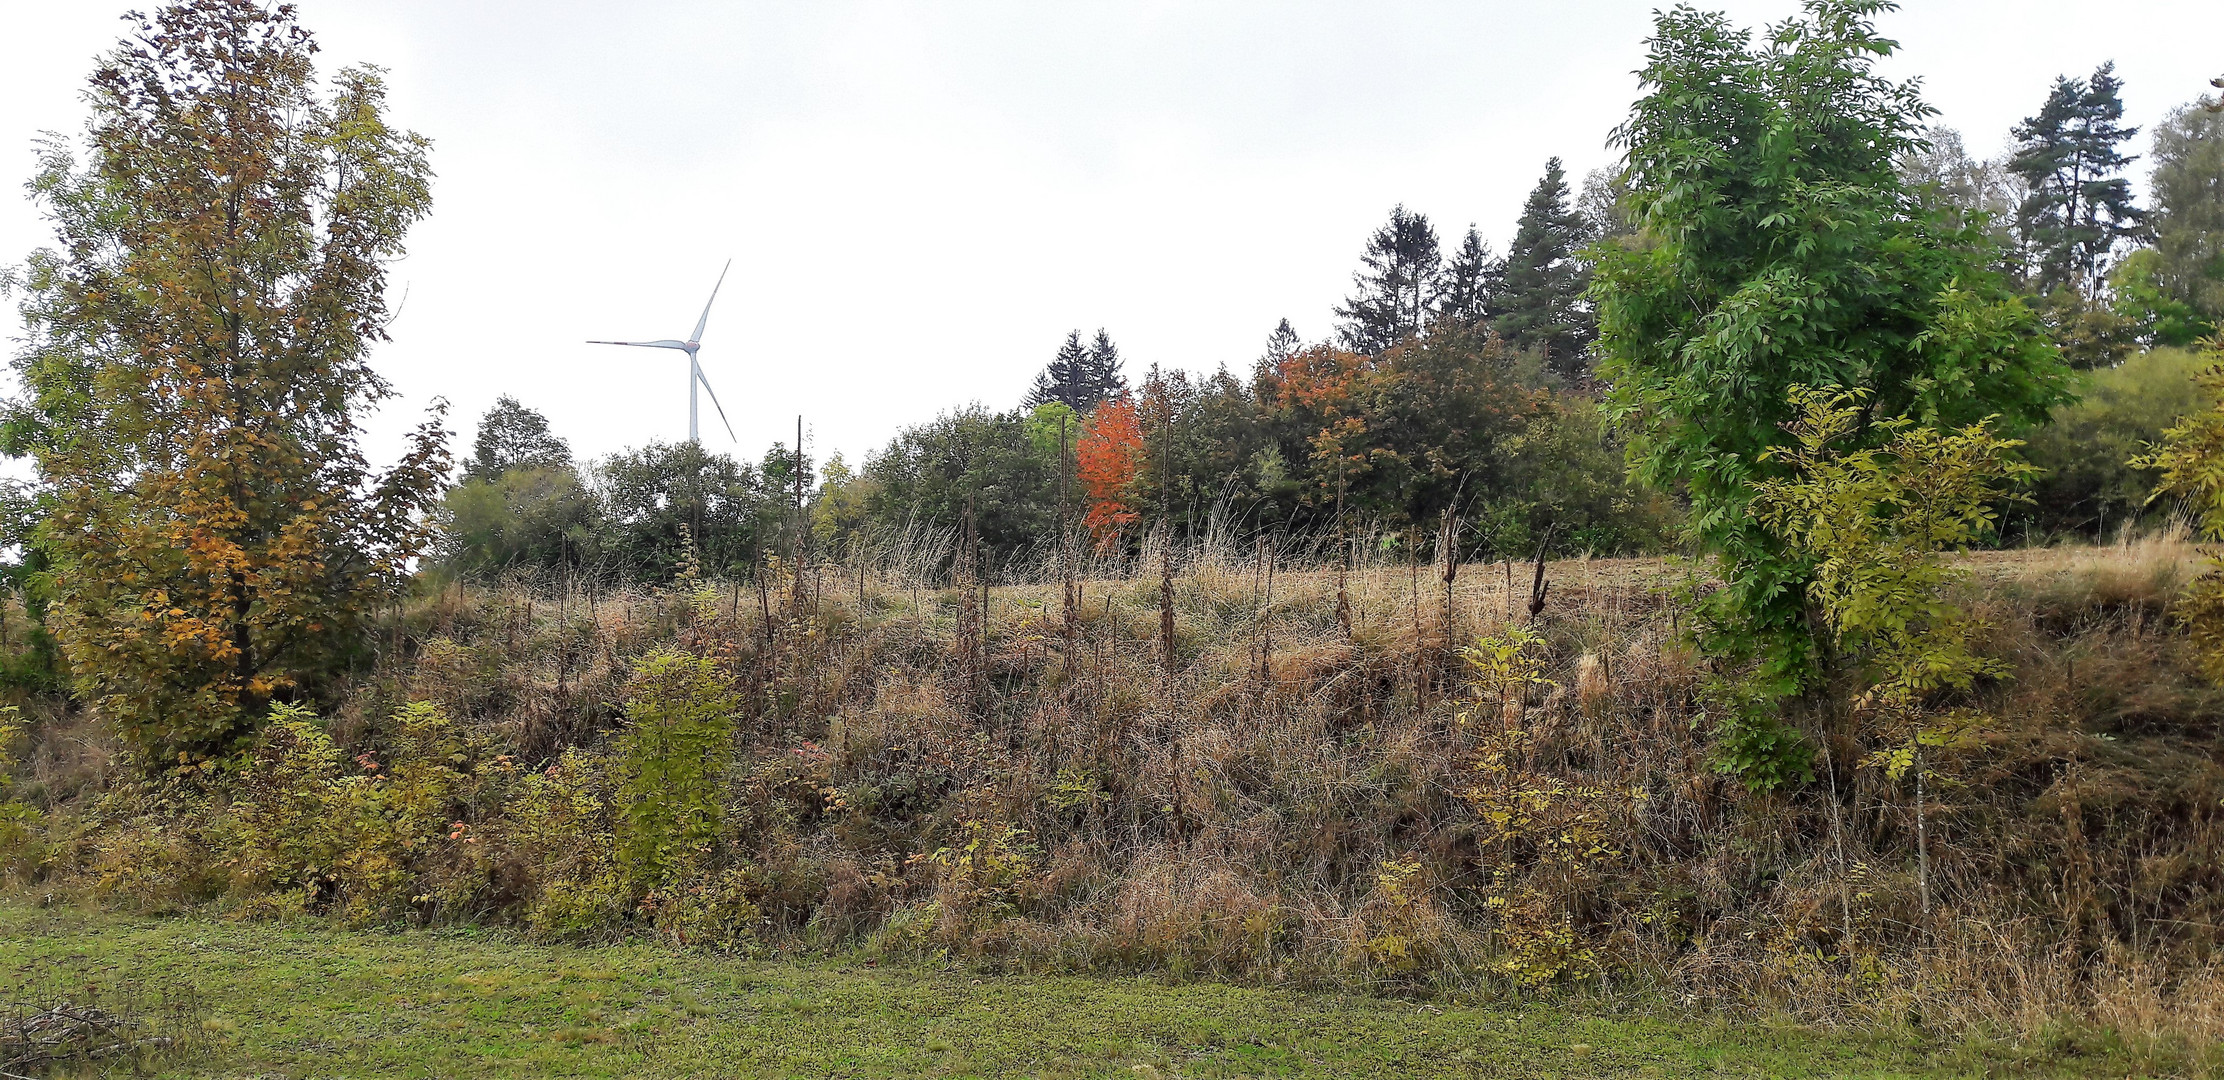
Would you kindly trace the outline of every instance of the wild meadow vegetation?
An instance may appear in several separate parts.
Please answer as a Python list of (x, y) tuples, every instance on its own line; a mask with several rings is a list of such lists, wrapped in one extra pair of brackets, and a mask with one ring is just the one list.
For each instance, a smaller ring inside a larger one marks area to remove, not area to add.
[[(430, 204), (429, 143), (386, 122), (379, 73), (352, 68), (321, 90), (294, 13), (248, 0), (198, 0), (161, 9), (95, 71), (86, 143), (50, 142), (32, 185), (58, 236), (11, 277), (28, 328), (4, 439), (37, 473), (15, 496), (0, 741), (0, 964), (26, 997), (170, 985), (189, 950), (210, 996), (161, 1006), (192, 1022), (165, 1062), (281, 1069), (333, 1053), (378, 1070), (750, 1071), (1589, 1075), (2213, 1073), (2224, 1034), (2224, 571), (2204, 545), (2224, 538), (2224, 122), (2198, 101), (2158, 134), (2152, 208), (2131, 199), (2114, 74), (2059, 81), (2004, 163), (1971, 163), (1909, 85), (1875, 75), (1881, 2), (1824, 0), (1760, 35), (1685, 7), (1660, 15), (1617, 167), (1570, 194), (1554, 161), (1503, 258), (1471, 231), (1448, 262), (1426, 217), (1401, 207), (1372, 239), (1334, 338), (1309, 344), (1284, 322), (1247, 378), (1155, 370), (1129, 388), (1109, 332), (1070, 335), (1018, 411), (963, 410), (904, 431), (857, 469), (780, 445), (755, 466), (684, 443), (578, 464), (539, 414), (507, 398), (486, 416), (459, 477), (438, 408), (391, 469), (366, 462), (355, 422), (389, 392), (368, 361), (384, 331), (386, 267)], [(370, 1013), (425, 1021), (388, 1034)]]

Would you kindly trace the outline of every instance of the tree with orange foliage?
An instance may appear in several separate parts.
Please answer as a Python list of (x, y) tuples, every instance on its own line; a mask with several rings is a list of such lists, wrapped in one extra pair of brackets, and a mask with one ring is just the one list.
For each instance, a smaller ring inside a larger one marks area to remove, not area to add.
[(1489, 332), (1462, 331), (1406, 340), (1374, 356), (1322, 345), (1291, 353), (1258, 371), (1253, 388), (1287, 460), (1305, 462), (1304, 503), (1318, 511), (1334, 503), (1340, 488), (1351, 511), (1393, 524), (1433, 521), (1463, 488), (1472, 495), (1501, 490), (1508, 442), (1539, 410), (1545, 397), (1513, 374), (1511, 352)]
[(1383, 364), (1376, 357), (1323, 344), (1286, 355), (1272, 369), (1273, 400), (1287, 413), (1299, 416), (1310, 430), (1304, 433), (1309, 455), (1307, 503), (1319, 507), (1334, 502), (1340, 488), (1358, 487), (1370, 465), (1367, 445), (1368, 423), (1360, 410), (1368, 397), (1365, 384), (1384, 377)]
[(1076, 445), (1076, 469), (1087, 503), (1084, 522), (1100, 543), (1107, 543), (1141, 519), (1130, 489), (1145, 460), (1145, 446), (1135, 403), (1128, 397), (1107, 400), (1092, 412)]
[(34, 455), (52, 508), (35, 541), (52, 564), (54, 630), (77, 690), (156, 763), (226, 754), (259, 728), (272, 700), (306, 691), (361, 649), (368, 620), (404, 589), (449, 465), (438, 405), (394, 468), (375, 474), (359, 449), (358, 411), (391, 393), (367, 362), (368, 347), (384, 338), (386, 266), (430, 203), (426, 140), (383, 121), (384, 89), (375, 69), (344, 68), (328, 97), (314, 85), (313, 43), (289, 7), (244, 0), (184, 0), (147, 17), (92, 77), (88, 159), (81, 170), (60, 142), (47, 144), (32, 190), (54, 220), (60, 249), (34, 253), (25, 276), (30, 347), (16, 363), (26, 392), (7, 418), (7, 450)]

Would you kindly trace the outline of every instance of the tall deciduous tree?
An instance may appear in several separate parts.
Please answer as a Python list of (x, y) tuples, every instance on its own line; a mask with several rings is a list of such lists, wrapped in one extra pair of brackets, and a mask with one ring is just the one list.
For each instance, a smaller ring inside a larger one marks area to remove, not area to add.
[(1954, 129), (1933, 124), (1924, 131), (1920, 141), (1898, 155), (1895, 162), (1904, 182), (1917, 197), (1930, 200), (1950, 224), (1981, 223), (2000, 246), (2005, 258), (2003, 269), (2019, 273), (2024, 264), (2016, 225), (2021, 206), (2029, 191), (2023, 177), (2009, 169), (2006, 157), (1978, 161), (1968, 153), (1964, 138)]
[(484, 416), (474, 441), (474, 454), (466, 461), (463, 478), (466, 482), (494, 479), (513, 468), (560, 469), (572, 464), (569, 445), (551, 432), (549, 422), (543, 414), (524, 406), (508, 395), (502, 395)]
[[(1678, 8), (1659, 16), (1643, 76), (1646, 91), (1616, 135), (1628, 152), (1630, 203), (1650, 243), (1602, 250), (1594, 287), (1610, 403), (1643, 479), (1689, 494), (1695, 538), (1721, 558), (1726, 587), (1708, 604), (1713, 649), (1757, 661), (1767, 690), (1781, 695), (1805, 685), (1814, 649), (1802, 600), (1814, 569), (1748, 513), (1756, 484), (1781, 475), (1781, 461), (1763, 453), (1784, 444), (1793, 386), (1868, 391), (1873, 414), (1956, 428), (1997, 414), (2006, 425), (2042, 422), (2049, 407), (2066, 399), (2066, 374), (2032, 314), (1990, 268), (1994, 254), (1980, 231), (1951, 223), (1906, 189), (1893, 160), (1915, 146), (1927, 109), (1914, 86), (1877, 76), (1872, 63), (1894, 49), (1872, 26), (1886, 0), (1806, 0), (1804, 15), (1774, 26), (1760, 43), (1719, 15)], [(1872, 446), (1872, 434), (1859, 426), (1847, 434), (1849, 447)]]
[(1076, 451), (1077, 476), (1086, 500), (1085, 524), (1100, 542), (1109, 542), (1140, 520), (1131, 488), (1145, 460), (1145, 444), (1135, 403), (1125, 398), (1114, 401), (1091, 416), (1078, 441)]
[(2152, 180), (2153, 216), (2158, 280), (2171, 297), (2188, 306), (2211, 327), (2224, 325), (2224, 112), (2216, 109), (2221, 102), (2206, 98), (2172, 112), (2154, 131)]
[[(790, 513), (785, 481), (792, 481), (792, 470), (777, 480), (764, 477), (757, 468), (705, 450), (698, 441), (657, 443), (611, 455), (595, 464), (592, 474), (604, 534), (597, 555), (626, 580), (666, 582), (683, 570), (688, 556), (688, 538), (692, 536), (695, 559), (712, 572), (737, 573), (746, 570), (767, 545), (775, 544)], [(777, 445), (767, 459), (793, 464), (793, 455)]]
[(2128, 180), (2120, 174), (2133, 159), (2119, 150), (2139, 129), (2122, 125), (2121, 85), (2110, 63), (2101, 65), (2088, 80), (2060, 76), (2038, 114), (2018, 123), (2012, 133), (2019, 143), (2008, 165), (2029, 187), (2018, 215), (2018, 227), (2028, 251), (2030, 281), (2039, 293), (2071, 288), (2088, 301), (2098, 295), (2105, 278), (2111, 254), (2120, 241), (2141, 233), (2143, 213), (2134, 206)]
[(1575, 205), (1576, 212), (1583, 221), (1587, 237), (1591, 242), (1614, 241), (1635, 234), (1637, 227), (1626, 204), (1628, 180), (1620, 168), (1602, 167), (1587, 173)]
[(273, 698), (302, 692), (359, 644), (367, 619), (403, 587), (449, 463), (437, 408), (394, 468), (374, 474), (358, 446), (359, 411), (391, 392), (367, 361), (371, 346), (385, 338), (387, 266), (430, 204), (426, 139), (388, 125), (378, 70), (342, 68), (328, 94), (313, 83), (313, 42), (290, 9), (244, 0), (191, 0), (163, 8), (99, 64), (88, 95), (92, 115), (82, 168), (59, 140), (46, 146), (32, 190), (55, 225), (59, 247), (33, 254), (27, 272), (29, 347), (16, 362), (25, 390), (10, 423), (12, 449), (32, 453), (55, 501), (38, 541), (53, 559), (54, 626), (79, 691), (155, 757), (222, 753), (255, 728)]
[(1527, 200), (1504, 264), (1502, 288), (1490, 303), (1496, 329), (1511, 345), (1540, 351), (1550, 369), (1569, 376), (1581, 374), (1583, 351), (1592, 335), (1589, 315), (1584, 301), (1585, 269), (1575, 255), (1586, 239), (1583, 220), (1569, 207), (1569, 192), (1560, 158), (1549, 159), (1546, 172)]
[(1370, 235), (1362, 257), (1362, 269), (1353, 276), (1358, 290), (1333, 310), (1344, 321), (1338, 332), (1345, 347), (1361, 353), (1376, 354), (1423, 331), (1441, 285), (1442, 257), (1437, 235), (1427, 216), (1407, 210), (1402, 204), (1394, 207), (1387, 222)]
[[(895, 532), (918, 526), (962, 532), (970, 508), (974, 536), (990, 555), (1002, 557), (1044, 536), (1058, 518), (1056, 446), (1038, 444), (1031, 414), (1023, 410), (995, 414), (977, 404), (943, 413), (933, 421), (908, 427), (869, 460), (862, 474), (873, 486), (867, 508)], [(1100, 414), (1126, 399), (1112, 396), (1094, 410)]]

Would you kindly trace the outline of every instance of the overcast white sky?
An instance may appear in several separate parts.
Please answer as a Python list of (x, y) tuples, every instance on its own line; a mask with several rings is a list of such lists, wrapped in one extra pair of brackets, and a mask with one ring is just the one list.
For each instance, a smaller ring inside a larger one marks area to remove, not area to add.
[[(389, 452), (429, 398), (446, 395), (465, 444), (481, 411), (504, 391), (543, 411), (582, 456), (685, 435), (685, 371), (681, 354), (589, 346), (584, 338), (685, 336), (723, 260), (736, 260), (704, 338), (702, 362), (751, 458), (806, 416), (813, 452), (863, 457), (900, 426), (972, 400), (1007, 408), (1070, 328), (1109, 327), (1130, 367), (1246, 368), (1281, 316), (1310, 338), (1326, 334), (1366, 234), (1398, 201), (1431, 215), (1449, 241), (1472, 220), (1500, 250), (1547, 157), (1562, 155), (1575, 177), (1613, 158), (1604, 141), (1631, 101), (1653, 4), (1642, 0), (1350, 2), (859, 3), (300, 0), (303, 19), (321, 39), (321, 71), (364, 60), (390, 67), (395, 119), (434, 139), (435, 207), (394, 276), (409, 299), (377, 361), (401, 393), (372, 425), (374, 451)], [(1888, 70), (1924, 78), (1930, 100), (1981, 155), (1999, 151), (2010, 123), (2035, 110), (2053, 77), (2116, 60), (2132, 122), (2146, 127), (2224, 72), (2224, 4), (2194, 0), (1930, 0), (1883, 20), (1905, 47)], [(123, 2), (0, 0), (0, 179), (27, 179), (38, 132), (81, 129), (83, 79), (122, 31)], [(0, 196), (0, 261), (15, 262), (47, 236), (31, 204)], [(1719, 5), (1747, 24), (1791, 14), (1792, 0), (1740, 0)], [(706, 415), (705, 444), (726, 445)]]

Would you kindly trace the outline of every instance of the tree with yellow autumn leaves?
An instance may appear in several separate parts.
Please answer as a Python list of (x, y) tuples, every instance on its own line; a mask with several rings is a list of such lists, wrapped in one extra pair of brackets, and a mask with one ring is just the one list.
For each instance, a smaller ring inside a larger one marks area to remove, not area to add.
[(94, 73), (88, 98), (93, 114), (81, 152), (59, 138), (46, 144), (32, 190), (54, 224), (57, 244), (34, 254), (21, 274), (28, 345), (15, 361), (24, 389), (6, 421), (6, 450), (35, 459), (48, 511), (33, 540), (48, 563), (54, 600), (49, 620), (77, 692), (158, 764), (227, 753), (256, 730), (272, 702), (306, 694), (364, 644), (367, 620), (404, 586), (449, 465), (439, 405), (415, 432), (399, 464), (376, 472), (359, 449), (359, 413), (391, 392), (366, 359), (385, 334), (387, 266), (430, 203), (426, 139), (387, 125), (379, 70), (342, 68), (327, 91), (315, 81), (312, 40), (290, 9), (241, 0), (181, 0), (144, 19)]

